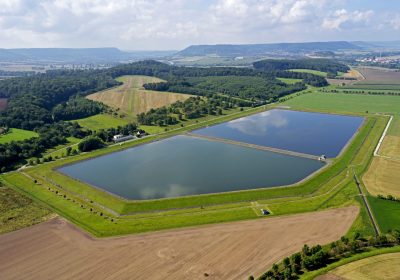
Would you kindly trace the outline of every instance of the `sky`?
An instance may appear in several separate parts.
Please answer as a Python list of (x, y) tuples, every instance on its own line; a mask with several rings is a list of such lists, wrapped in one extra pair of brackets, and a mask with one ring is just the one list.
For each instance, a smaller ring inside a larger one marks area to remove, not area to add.
[(207, 0), (69, 0), (0, 0), (0, 48), (75, 47), (117, 47), (124, 50), (179, 50), (193, 44), (239, 44), (344, 40), (385, 41), (400, 40), (400, 0), (217, 0), (213, 1)]

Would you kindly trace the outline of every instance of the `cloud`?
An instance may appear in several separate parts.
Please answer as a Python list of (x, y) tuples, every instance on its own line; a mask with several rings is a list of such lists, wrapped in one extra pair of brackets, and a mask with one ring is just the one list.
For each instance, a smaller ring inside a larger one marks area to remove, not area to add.
[(373, 10), (361, 11), (355, 10), (357, 11), (350, 12), (345, 9), (341, 9), (335, 11), (332, 16), (324, 20), (322, 26), (327, 29), (336, 29), (340, 30), (343, 26), (347, 25), (347, 27), (354, 26), (359, 25), (357, 26), (368, 24), (374, 14)]
[(390, 26), (394, 29), (396, 30), (400, 30), (400, 14), (397, 14), (390, 17), (392, 18), (388, 21)]
[(318, 41), (329, 34), (329, 40), (342, 39), (343, 35), (354, 30), (361, 30), (370, 35), (371, 27), (378, 26), (388, 29), (387, 33), (399, 30), (399, 15), (389, 20), (380, 13), (366, 8), (349, 6), (349, 0), (180, 0), (12, 0), (0, 0), (0, 31), (2, 35), (0, 47), (86, 47), (115, 46), (127, 49), (179, 49), (191, 44), (218, 43), (254, 43), (288, 41)]

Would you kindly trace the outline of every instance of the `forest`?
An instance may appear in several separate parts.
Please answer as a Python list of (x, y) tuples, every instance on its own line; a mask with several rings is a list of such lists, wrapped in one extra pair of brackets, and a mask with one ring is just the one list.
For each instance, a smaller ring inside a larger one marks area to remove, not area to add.
[(296, 60), (286, 59), (267, 59), (259, 61), (253, 63), (254, 68), (261, 70), (268, 71), (276, 71), (294, 69), (307, 69), (320, 71), (330, 73), (334, 73), (336, 77), (337, 72), (346, 72), (350, 69), (348, 66), (336, 61), (328, 59), (300, 59)]

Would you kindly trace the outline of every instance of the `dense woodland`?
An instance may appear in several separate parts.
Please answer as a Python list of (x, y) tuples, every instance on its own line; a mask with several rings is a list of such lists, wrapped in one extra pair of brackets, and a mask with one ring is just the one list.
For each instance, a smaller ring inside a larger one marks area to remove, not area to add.
[[(275, 101), (280, 97), (305, 89), (307, 84), (318, 86), (326, 86), (326, 80), (315, 75), (303, 73), (290, 73), (286, 71), (267, 71), (257, 63), (254, 68), (220, 67), (202, 68), (173, 66), (154, 61), (142, 61), (100, 70), (56, 70), (30, 76), (0, 80), (0, 98), (8, 98), (7, 108), (0, 113), (0, 127), (10, 127), (33, 130), (39, 133), (40, 137), (10, 144), (0, 145), (0, 167), (9, 167), (22, 162), (26, 159), (38, 155), (47, 149), (63, 143), (68, 136), (85, 137), (87, 133), (65, 121), (82, 118), (97, 114), (108, 109), (104, 105), (84, 98), (88, 94), (119, 85), (115, 78), (124, 75), (145, 75), (158, 77), (168, 81), (162, 83), (146, 84), (144, 88), (162, 91), (171, 91), (197, 95), (199, 98), (190, 98), (184, 102), (178, 102), (169, 107), (152, 110), (137, 117), (140, 124), (165, 125), (176, 124), (184, 118), (192, 119), (207, 115), (221, 115), (223, 110), (239, 107), (256, 106)], [(301, 78), (303, 82), (289, 85), (280, 81), (275, 77)], [(340, 67), (333, 63), (334, 69), (339, 71)], [(317, 70), (323, 70), (321, 65)]]
[(307, 69), (330, 73), (334, 73), (336, 77), (337, 72), (346, 72), (350, 69), (348, 66), (333, 60), (325, 59), (300, 59), (296, 60), (284, 59), (268, 59), (260, 61), (254, 62), (253, 65), (256, 69), (267, 71), (276, 71), (294, 69)]

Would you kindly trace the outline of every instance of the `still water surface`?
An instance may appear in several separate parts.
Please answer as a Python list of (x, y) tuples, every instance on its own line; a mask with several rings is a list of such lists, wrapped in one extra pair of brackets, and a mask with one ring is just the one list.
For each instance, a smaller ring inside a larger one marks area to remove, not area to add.
[(162, 198), (250, 189), (291, 184), (299, 181), (322, 167), (324, 163), (314, 160), (286, 155), (218, 142), (186, 136), (177, 136), (167, 139), (135, 147), (63, 167), (58, 171), (112, 193), (128, 199), (149, 199)]
[(319, 156), (324, 155), (331, 158), (336, 157), (362, 124), (364, 118), (360, 117), (315, 113), (275, 109), (250, 116), (193, 131), (194, 134), (221, 138), (287, 150)]

